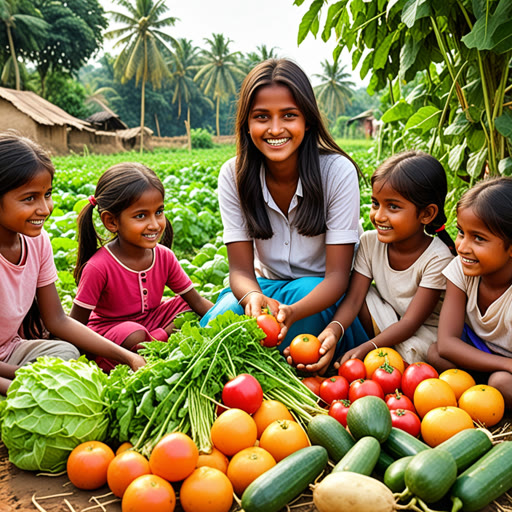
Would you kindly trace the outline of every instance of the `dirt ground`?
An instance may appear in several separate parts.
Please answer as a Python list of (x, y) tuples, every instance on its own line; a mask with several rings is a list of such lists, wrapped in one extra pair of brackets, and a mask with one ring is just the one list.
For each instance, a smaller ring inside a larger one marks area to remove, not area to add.
[[(121, 512), (121, 503), (110, 493), (107, 486), (93, 492), (77, 490), (70, 482), (65, 474), (60, 476), (45, 476), (21, 470), (8, 461), (8, 455), (6, 447), (0, 442), (0, 512), (32, 512), (38, 510), (42, 512)], [(512, 496), (505, 494), (492, 504), (485, 508), (482, 512), (512, 512)], [(311, 496), (303, 496), (293, 508), (293, 512), (313, 512), (317, 510), (311, 503)], [(500, 432), (508, 434), (500, 439), (512, 440), (511, 416), (503, 420), (492, 432)], [(232, 512), (239, 511), (240, 507), (234, 504)], [(177, 504), (176, 511), (183, 511)], [(34, 504), (33, 498), (41, 508)], [(58, 495), (52, 498), (44, 497)]]

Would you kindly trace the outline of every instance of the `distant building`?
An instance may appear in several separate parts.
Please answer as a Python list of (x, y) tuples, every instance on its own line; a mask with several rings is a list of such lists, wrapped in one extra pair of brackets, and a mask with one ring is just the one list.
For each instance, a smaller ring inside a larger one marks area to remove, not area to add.
[(347, 126), (353, 123), (357, 123), (363, 130), (366, 138), (372, 138), (376, 137), (380, 128), (381, 122), (374, 117), (373, 110), (369, 110), (361, 113), (353, 117), (347, 121)]
[(111, 153), (123, 150), (120, 140), (116, 137), (115, 133), (97, 130), (88, 122), (74, 117), (55, 105), (31, 91), (21, 91), (0, 87), (0, 113), (1, 123), (0, 130), (14, 129), (19, 133), (32, 139), (52, 153), (57, 154), (65, 154), (71, 151), (81, 152), (86, 145), (90, 151), (102, 153)]

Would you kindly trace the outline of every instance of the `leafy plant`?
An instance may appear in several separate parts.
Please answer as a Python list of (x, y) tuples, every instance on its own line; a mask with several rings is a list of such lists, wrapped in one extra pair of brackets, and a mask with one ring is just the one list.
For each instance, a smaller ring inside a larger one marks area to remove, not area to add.
[(206, 129), (202, 128), (195, 129), (191, 129), (191, 143), (193, 148), (198, 148), (205, 149), (212, 148), (214, 145), (213, 141), (212, 136)]
[(9, 452), (9, 460), (21, 469), (56, 472), (65, 469), (67, 457), (74, 447), (83, 442), (91, 440), (101, 441), (105, 439), (108, 428), (108, 403), (104, 397), (107, 377), (94, 362), (89, 363), (85, 358), (74, 361), (63, 361), (58, 358), (42, 357), (30, 365), (19, 368), (16, 373), (16, 377), (10, 387), (2, 410), (1, 437)]
[[(361, 77), (371, 76), (368, 88), (370, 94), (388, 87), (391, 107), (381, 116), (386, 125), (383, 133), (394, 150), (413, 147), (426, 149), (440, 159), (446, 167), (466, 182), (481, 178), (485, 174), (512, 174), (512, 119), (511, 102), (512, 83), (510, 72), (512, 49), (512, 3), (508, 0), (382, 0), (371, 2), (360, 0), (342, 0), (334, 3), (323, 0), (313, 0), (300, 25), (298, 38), (299, 44), (310, 31), (316, 36), (320, 31), (320, 16), (323, 7), (330, 3), (321, 36), (326, 42), (334, 32), (337, 42), (334, 57), (338, 56), (344, 47), (351, 51), (353, 70), (359, 65)], [(406, 98), (402, 93), (403, 84), (413, 81), (419, 72), (423, 77)], [(301, 5), (305, 0), (295, 0), (295, 4)]]

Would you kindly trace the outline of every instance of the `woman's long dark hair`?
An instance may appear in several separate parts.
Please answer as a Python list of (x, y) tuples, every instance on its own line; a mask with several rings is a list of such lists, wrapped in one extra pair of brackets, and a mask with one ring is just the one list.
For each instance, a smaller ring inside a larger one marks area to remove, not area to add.
[(303, 196), (299, 203), (295, 223), (300, 234), (306, 236), (315, 236), (325, 232), (326, 225), (319, 157), (320, 153), (338, 153), (350, 159), (357, 166), (349, 156), (338, 146), (325, 127), (319, 110), (311, 83), (302, 69), (293, 61), (285, 59), (268, 59), (252, 69), (242, 83), (238, 102), (236, 120), (237, 158), (236, 164), (237, 186), (243, 213), (247, 223), (249, 233), (253, 238), (268, 239), (273, 235), (272, 228), (265, 207), (260, 181), (260, 170), (264, 157), (254, 144), (248, 132), (248, 119), (255, 95), (259, 88), (276, 84), (288, 87), (305, 119), (308, 128), (299, 149), (298, 170), (303, 188)]
[(457, 212), (462, 209), (467, 208), (471, 208), (476, 216), (482, 221), (493, 234), (502, 239), (507, 246), (512, 245), (512, 177), (496, 177), (481, 180), (470, 189), (465, 192), (457, 204)]
[[(19, 135), (13, 132), (0, 133), (0, 203), (5, 194), (27, 183), (43, 170), (48, 171), (53, 179), (55, 169), (47, 153), (37, 144), (28, 138)], [(23, 320), (21, 333), (25, 339), (32, 339), (43, 338), (45, 331), (36, 299), (35, 297), (32, 306)]]
[(438, 207), (438, 212), (435, 218), (425, 227), (425, 231), (431, 235), (437, 235), (449, 248), (452, 254), (456, 255), (455, 246), (453, 241), (445, 228), (445, 223), (447, 219), (444, 208), (447, 191), (447, 182), (445, 170), (439, 161), (429, 154), (419, 151), (407, 151), (394, 155), (386, 160), (376, 169), (371, 178), (372, 187), (375, 183), (387, 183), (402, 196), (415, 205), (418, 211), (422, 210), (432, 203)]
[[(98, 180), (94, 196), (100, 214), (104, 211), (110, 212), (114, 217), (118, 217), (123, 211), (139, 199), (145, 191), (151, 188), (156, 188), (165, 198), (165, 190), (163, 184), (155, 173), (143, 164), (130, 162), (117, 164), (109, 168)], [(93, 213), (95, 206), (90, 202), (81, 211), (77, 219), (78, 227), (78, 248), (77, 261), (74, 272), (74, 277), (77, 284), (86, 263), (105, 242), (96, 231), (93, 220)], [(166, 217), (166, 227), (160, 243), (170, 248), (172, 244), (173, 236), (172, 226)]]

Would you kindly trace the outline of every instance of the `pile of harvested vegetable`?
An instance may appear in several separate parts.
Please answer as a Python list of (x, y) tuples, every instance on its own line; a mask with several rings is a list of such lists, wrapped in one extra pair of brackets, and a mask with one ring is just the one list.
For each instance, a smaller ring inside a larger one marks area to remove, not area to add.
[[(311, 378), (301, 381), (275, 348), (261, 346), (265, 336), (253, 318), (226, 313), (204, 328), (187, 318), (168, 343), (150, 342), (143, 351), (149, 364), (134, 374), (126, 367), (119, 366), (107, 377), (89, 361), (67, 362), (45, 358), (19, 372), (2, 409), (2, 436), (12, 462), (24, 470), (67, 471), (73, 493), (113, 491), (94, 506), (99, 510), (147, 511), (226, 512), (242, 509), (246, 512), (277, 512), (298, 499), (298, 510), (365, 512), (404, 510), (507, 510), (512, 504), (506, 493), (512, 486), (512, 443), (504, 433), (493, 436), (479, 424), (495, 425), (503, 415), (495, 390), (473, 385), (464, 372), (435, 375), (423, 364), (405, 365), (392, 349), (379, 349), (362, 361), (342, 366), (338, 375), (327, 379)], [(469, 393), (485, 392), (494, 406), (478, 410)], [(45, 510), (36, 496), (33, 501), (40, 511)], [(419, 420), (411, 423), (407, 410)]]

